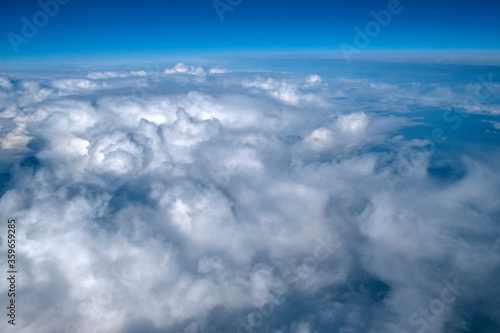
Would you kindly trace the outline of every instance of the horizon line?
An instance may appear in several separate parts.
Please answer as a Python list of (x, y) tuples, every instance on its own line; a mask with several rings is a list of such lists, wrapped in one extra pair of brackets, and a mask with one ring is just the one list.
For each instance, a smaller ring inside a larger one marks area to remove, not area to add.
[[(49, 67), (53, 65), (61, 66), (90, 65), (129, 65), (146, 62), (160, 64), (189, 61), (199, 61), (216, 60), (214, 57), (255, 59), (264, 58), (290, 58), (297, 57), (338, 60), (347, 60), (344, 54), (340, 51), (328, 51), (322, 50), (318, 51), (266, 51), (247, 53), (242, 52), (227, 51), (196, 53), (178, 52), (169, 54), (153, 52), (148, 53), (108, 54), (72, 55), (54, 56), (30, 56), (1, 59), (0, 71), (12, 66), (17, 67), (29, 67), (43, 65)], [(426, 50), (422, 49), (410, 50), (390, 50), (364, 50), (349, 56), (355, 61), (365, 61), (376, 60), (385, 61), (389, 60), (394, 62), (405, 61), (430, 63), (429, 62), (456, 64), (471, 65), (485, 65), (500, 66), (500, 50), (492, 49), (479, 50), (475, 49)], [(436, 56), (447, 56), (449, 59), (435, 59)], [(477, 59), (478, 54), (487, 58)]]

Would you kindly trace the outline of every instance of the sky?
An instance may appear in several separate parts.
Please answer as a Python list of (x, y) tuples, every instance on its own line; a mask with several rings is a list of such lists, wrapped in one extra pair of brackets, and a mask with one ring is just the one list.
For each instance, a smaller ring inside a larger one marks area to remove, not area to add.
[(5, 333), (324, 333), (499, 333), (500, 327), (500, 75), (498, 1), (300, 1), (266, 2), (259, 0), (197, 1), (4, 1), (0, 16), (0, 215), (0, 302), (0, 332)]
[[(443, 1), (427, 0), (411, 1), (407, 0), (395, 1), (366, 0), (348, 1), (310, 1), (290, 0), (286, 1), (240, 0), (203, 1), (187, 0), (116, 1), (76, 0), (56, 2), (48, 1), (23, 1), (3, 2), (0, 17), (0, 59), (10, 62), (25, 59), (40, 60), (99, 59), (104, 57), (134, 59), (143, 57), (202, 54), (237, 53), (341, 52), (340, 43), (353, 44), (356, 26), (364, 31), (367, 23), (374, 20), (371, 12), (379, 13), (394, 5), (395, 10), (390, 15), (389, 22), (370, 42), (366, 49), (374, 51), (399, 50), (498, 50), (500, 46), (500, 4), (496, 1)], [(23, 27), (36, 21), (39, 25), (35, 34), (26, 28), (23, 36)], [(50, 15), (40, 14), (44, 7)], [(24, 38), (21, 43), (18, 38)]]

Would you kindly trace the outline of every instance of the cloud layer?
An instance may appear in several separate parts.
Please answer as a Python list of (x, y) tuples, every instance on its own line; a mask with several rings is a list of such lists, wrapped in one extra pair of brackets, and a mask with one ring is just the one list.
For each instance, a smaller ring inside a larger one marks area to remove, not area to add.
[[(218, 67), (210, 68), (180, 64), (163, 70), (95, 71), (73, 76), (4, 74), (0, 79), (2, 168), (1, 209), (5, 218), (15, 218), (18, 224), (19, 274), (19, 324), (23, 332), (294, 332), (497, 332), (500, 328), (499, 284), (500, 240), (498, 118), (500, 86), (478, 67), (489, 86), (480, 80), (455, 84), (441, 83), (437, 71), (426, 80), (402, 83), (368, 77), (320, 77), (321, 73), (300, 74), (231, 72)], [(0, 302), (5, 305), (8, 297), (2, 292)], [(6, 268), (6, 256), (1, 257), (0, 264)], [(5, 247), (5, 231), (0, 242)], [(0, 284), (5, 291), (5, 278)]]

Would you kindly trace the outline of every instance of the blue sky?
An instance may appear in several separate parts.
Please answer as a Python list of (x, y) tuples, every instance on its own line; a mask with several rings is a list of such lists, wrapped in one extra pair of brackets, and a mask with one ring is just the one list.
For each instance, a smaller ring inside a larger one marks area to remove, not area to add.
[[(28, 58), (35, 59), (102, 58), (106, 57), (141, 58), (155, 55), (162, 56), (192, 54), (295, 52), (338, 52), (341, 42), (352, 44), (355, 34), (353, 28), (357, 26), (364, 30), (365, 25), (374, 19), (369, 12), (387, 9), (389, 1), (306, 1), (292, 0), (282, 1), (244, 0), (240, 1), (232, 0), (233, 6), (226, 0), (220, 0), (220, 16), (212, 1), (179, 0), (121, 1), (70, 0), (67, 4), (59, 4), (58, 12), (52, 17), (48, 17), (47, 24), (41, 26), (35, 36), (26, 39), (26, 43), (19, 44), (17, 54), (8, 36), (11, 32), (23, 38), (23, 16), (31, 22), (41, 8), (37, 1), (3, 2), (0, 17), (0, 30), (2, 34), (0, 45), (0, 58), (7, 62)], [(500, 3), (496, 1), (470, 1), (400, 0), (400, 13), (392, 15), (390, 23), (371, 39), (366, 51), (403, 50), (498, 50), (500, 46)], [(227, 6), (232, 10), (223, 11), (223, 6)]]

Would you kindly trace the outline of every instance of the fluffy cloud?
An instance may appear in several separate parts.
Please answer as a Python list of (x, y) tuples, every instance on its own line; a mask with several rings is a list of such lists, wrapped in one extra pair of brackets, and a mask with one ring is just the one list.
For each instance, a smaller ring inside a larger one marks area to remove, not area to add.
[[(0, 79), (2, 167), (0, 208), (7, 218), (16, 218), (19, 257), (19, 324), (23, 332), (291, 332), (412, 332), (424, 329), (429, 332), (467, 331), (492, 332), (500, 328), (497, 274), (500, 266), (498, 135), (484, 129), (497, 129), (498, 121), (491, 112), (473, 112), (464, 107), (464, 99), (479, 108), (498, 109), (499, 92), (493, 89), (488, 99), (479, 99), (466, 81), (452, 85), (438, 77), (409, 83), (368, 77), (232, 72), (213, 70), (202, 80), (203, 68), (179, 64), (154, 76), (150, 70), (95, 72), (61, 77), (12, 73)], [(1, 294), (0, 303), (8, 304), (7, 294)], [(6, 256), (1, 256), (0, 265), (7, 267)], [(1, 244), (6, 245), (5, 232), (1, 233)], [(0, 286), (6, 291), (7, 281), (2, 279)]]
[(306, 81), (307, 85), (311, 86), (316, 85), (321, 83), (321, 77), (319, 75), (313, 74), (315, 75), (310, 75), (306, 77)]
[(143, 70), (138, 70), (140, 71), (132, 71), (131, 70), (130, 75), (135, 76), (147, 76), (148, 74), (148, 72)]
[[(318, 104), (322, 102), (318, 96), (311, 93), (304, 93), (300, 91), (299, 83), (292, 80), (283, 79), (279, 80), (272, 78), (265, 79), (260, 77), (253, 80), (246, 79), (242, 81), (242, 85), (247, 88), (257, 88), (265, 91), (274, 98), (288, 105), (297, 105), (300, 103), (314, 103)], [(311, 84), (311, 80), (309, 76), (306, 82), (308, 83), (302, 87), (309, 87)], [(316, 77), (315, 83), (318, 82)]]
[(317, 150), (326, 150), (330, 149), (332, 144), (333, 138), (333, 133), (329, 130), (325, 128), (321, 128), (314, 130), (305, 140), (306, 143), (310, 145), (312, 149)]
[(205, 71), (202, 67), (190, 66), (189, 67), (182, 63), (178, 63), (175, 67), (171, 68), (166, 68), (164, 71), (165, 74), (177, 74), (200, 75), (205, 75)]
[(358, 133), (363, 132), (366, 127), (368, 123), (368, 118), (364, 112), (359, 112), (361, 113), (356, 113), (344, 115), (339, 116), (339, 125), (342, 132), (347, 133)]
[(54, 88), (61, 90), (65, 92), (71, 92), (85, 90), (97, 89), (100, 85), (90, 80), (82, 79), (60, 79), (58, 80), (54, 80), (52, 84)]
[(0, 87), (4, 88), (5, 89), (10, 89), (12, 88), (12, 84), (10, 80), (9, 79), (4, 77), (0, 77)]

